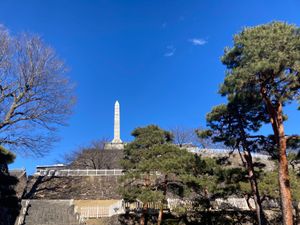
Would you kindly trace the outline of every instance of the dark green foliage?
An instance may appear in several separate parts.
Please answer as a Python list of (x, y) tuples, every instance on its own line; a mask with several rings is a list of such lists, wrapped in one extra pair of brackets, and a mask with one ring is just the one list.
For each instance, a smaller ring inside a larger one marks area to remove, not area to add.
[[(259, 187), (261, 191), (264, 196), (264, 198), (267, 197), (269, 198), (278, 200), (279, 198), (279, 189), (277, 184), (278, 182), (278, 173), (275, 171), (271, 171), (273, 172), (263, 173), (261, 176), (259, 184)], [(300, 200), (300, 177), (296, 174), (294, 170), (290, 170), (291, 189), (292, 193), (293, 201), (299, 202)]]
[(220, 92), (224, 95), (248, 91), (259, 96), (262, 86), (266, 86), (268, 93), (274, 104), (281, 102), (287, 103), (295, 99), (300, 100), (299, 92), (300, 82), (300, 30), (295, 26), (280, 22), (274, 22), (250, 28), (246, 28), (240, 33), (234, 36), (234, 46), (231, 48), (226, 48), (222, 61), (228, 68), (226, 78)]
[(8, 164), (12, 163), (14, 161), (15, 157), (15, 155), (9, 151), (4, 148), (4, 147), (0, 145), (0, 174), (8, 175), (9, 171), (8, 173)]
[(166, 182), (168, 192), (171, 192), (176, 195), (183, 195), (184, 185), (184, 181), (190, 180), (190, 176), (196, 172), (196, 166), (197, 157), (183, 149), (181, 149), (171, 143), (172, 139), (170, 133), (161, 129), (153, 125), (135, 129), (132, 133), (135, 138), (135, 140), (126, 146), (124, 159), (122, 163), (126, 172), (126, 173), (123, 179), (125, 185), (122, 189), (122, 192), (125, 199), (133, 201), (137, 199), (141, 200), (143, 202), (159, 202), (163, 200), (164, 196), (164, 186)]
[[(218, 224), (221, 220), (223, 224), (233, 224), (237, 215), (232, 215), (227, 214), (227, 219), (224, 213), (209, 212), (208, 210), (211, 206), (210, 201), (218, 197), (226, 197), (232, 194), (243, 196), (241, 189), (241, 182), (245, 181), (245, 170), (241, 168), (225, 168), (223, 164), (218, 164), (216, 160), (212, 158), (202, 158), (198, 156), (177, 147), (168, 141), (168, 132), (164, 132), (154, 125), (142, 128), (138, 128), (140, 132), (133, 132), (137, 135), (134, 141), (125, 147), (125, 158), (123, 161), (126, 171), (120, 190), (123, 196), (126, 201), (133, 202), (138, 199), (144, 203), (150, 202), (154, 202), (159, 205), (166, 200), (166, 196), (173, 198), (180, 198), (193, 200), (193, 204), (192, 208), (185, 206), (178, 207), (172, 212), (173, 218), (168, 220), (169, 214), (164, 217), (163, 224), (204, 224), (211, 223)], [(164, 184), (167, 186), (167, 192), (165, 196)], [(152, 140), (159, 140), (152, 142), (148, 139), (150, 136)], [(243, 218), (240, 214), (238, 217)], [(139, 212), (135, 212), (135, 215)], [(135, 219), (139, 220), (139, 217)]]
[(16, 155), (11, 152), (7, 150), (2, 146), (0, 146), (0, 164), (4, 163), (8, 164), (12, 163), (15, 159)]
[[(277, 138), (275, 135), (263, 136), (254, 134), (261, 128), (262, 124), (274, 120), (271, 115), (270, 108), (277, 109), (279, 103), (284, 105), (296, 99), (300, 100), (299, 90), (300, 86), (300, 31), (298, 27), (280, 22), (274, 22), (267, 24), (243, 29), (242, 31), (234, 36), (234, 45), (230, 48), (226, 48), (221, 62), (227, 67), (226, 77), (221, 87), (219, 93), (228, 98), (228, 104), (215, 107), (207, 116), (208, 125), (214, 132), (208, 131), (199, 135), (213, 136), (214, 141), (222, 141), (228, 146), (234, 148), (247, 147), (251, 151), (258, 151), (262, 150), (267, 151), (277, 158), (278, 154), (277, 143)], [(293, 135), (287, 138), (287, 146), (294, 149), (298, 147), (299, 139), (298, 135)], [(269, 110), (267, 107), (265, 101), (269, 101)], [(283, 115), (283, 120), (287, 120), (287, 115)]]
[[(249, 157), (250, 153), (265, 150), (266, 142), (261, 140), (269, 139), (261, 135), (255, 135), (255, 133), (262, 125), (264, 121), (268, 120), (268, 115), (265, 114), (264, 107), (257, 105), (256, 98), (251, 95), (240, 96), (242, 95), (235, 95), (237, 96), (226, 105), (224, 104), (214, 107), (211, 112), (207, 114), (207, 125), (210, 129), (202, 132), (198, 132), (198, 136), (210, 136), (214, 142), (222, 142), (226, 146), (233, 150), (238, 150), (241, 155), (241, 162), (243, 162), (244, 168), (223, 168), (218, 170), (215, 175), (219, 183), (221, 183), (215, 193), (220, 195), (227, 196), (231, 195), (242, 196), (248, 195), (252, 196), (254, 190), (251, 190), (247, 174), (250, 169), (254, 171), (255, 177), (259, 177), (260, 168), (256, 170), (251, 169), (254, 165), (252, 161)], [(248, 161), (244, 158), (245, 152), (248, 159)]]
[[(199, 200), (201, 207), (208, 208), (207, 199), (206, 190), (213, 191), (216, 183), (213, 178), (214, 172), (212, 168), (213, 162), (209, 160), (205, 161), (196, 155), (171, 143), (172, 139), (170, 133), (159, 128), (159, 127), (151, 125), (146, 127), (135, 129), (133, 133), (135, 140), (126, 146), (123, 164), (126, 171), (122, 181), (122, 186), (120, 190), (125, 200), (131, 202), (138, 200), (145, 204), (150, 203), (154, 203), (158, 206), (156, 209), (165, 207), (167, 197), (174, 198)], [(187, 208), (183, 207), (181, 211), (178, 207), (180, 217), (187, 213)]]
[(132, 136), (136, 137), (135, 138), (135, 140), (127, 145), (125, 147), (124, 154), (123, 167), (126, 169), (133, 169), (143, 156), (141, 155), (142, 151), (143, 151), (152, 147), (156, 145), (160, 145), (173, 142), (172, 141), (172, 137), (171, 133), (160, 129), (158, 126), (154, 125), (148, 125), (150, 126), (140, 128), (136, 128), (132, 133)]
[(13, 162), (15, 158), (15, 155), (1, 146), (0, 147), (0, 164), (1, 168), (0, 173), (0, 225), (10, 225), (14, 224), (14, 221), (18, 214), (20, 206), (19, 204), (19, 200), (16, 195), (16, 193), (14, 189), (15, 185), (18, 183), (18, 179), (14, 176), (10, 176), (8, 171), (7, 164), (9, 164)]
[(287, 139), (287, 143), (288, 149), (293, 150), (295, 152), (297, 152), (298, 150), (298, 154), (296, 155), (299, 155), (295, 157), (299, 159), (300, 159), (300, 136), (298, 135), (290, 135)]
[[(255, 216), (253, 212), (245, 211), (247, 212), (235, 211), (226, 211), (228, 212), (220, 211), (214, 211), (216, 212), (208, 211), (203, 211), (195, 216), (190, 214), (178, 217), (171, 214), (166, 214), (162, 225), (233, 225), (246, 224), (248, 223), (256, 225), (254, 218)], [(139, 225), (139, 217), (135, 214), (126, 214), (118, 216), (118, 220), (121, 225), (126, 225), (130, 224)], [(147, 220), (147, 225), (157, 225), (157, 220), (156, 216), (150, 216)], [(279, 224), (277, 223), (271, 223), (274, 224)]]
[[(223, 96), (227, 96), (229, 104), (238, 105), (242, 106), (243, 111), (242, 115), (245, 115), (245, 121), (250, 121), (252, 127), (244, 127), (253, 131), (258, 131), (262, 123), (275, 121), (280, 105), (284, 106), (297, 99), (300, 104), (300, 29), (296, 26), (281, 22), (273, 22), (267, 24), (254, 27), (245, 28), (239, 33), (234, 36), (234, 44), (232, 48), (226, 48), (222, 58), (222, 62), (227, 68), (225, 80), (219, 91)], [(278, 143), (276, 131), (274, 135), (266, 137), (261, 137), (259, 144), (269, 151), (275, 157), (277, 157), (277, 147), (273, 147)], [(293, 148), (298, 148), (299, 143), (299, 139), (298, 135), (293, 135), (286, 139), (288, 147)], [(283, 121), (288, 119), (288, 115), (282, 114)]]
[(15, 194), (16, 194), (14, 187), (18, 182), (17, 178), (16, 177), (4, 174), (1, 173), (0, 176), (1, 183), (0, 184), (0, 206), (5, 206), (10, 208), (15, 205), (18, 200)]
[(226, 105), (224, 104), (214, 107), (211, 112), (207, 114), (207, 126), (212, 130), (208, 130), (198, 133), (199, 136), (211, 136), (214, 142), (222, 142), (228, 147), (232, 149), (238, 149), (241, 147), (247, 147), (252, 145), (252, 151), (258, 151), (260, 146), (259, 147), (258, 143), (260, 136), (253, 136), (252, 133), (258, 131), (262, 124), (269, 119), (265, 112), (264, 108), (259, 105), (257, 106), (256, 98), (250, 95), (246, 96), (237, 96), (230, 102)]
[(132, 148), (136, 148), (143, 149), (151, 147), (155, 145), (159, 145), (172, 142), (172, 135), (170, 132), (160, 129), (158, 126), (154, 125), (147, 125), (149, 126), (136, 128), (132, 133), (132, 136), (136, 138), (135, 139), (134, 142), (130, 143), (131, 147)]

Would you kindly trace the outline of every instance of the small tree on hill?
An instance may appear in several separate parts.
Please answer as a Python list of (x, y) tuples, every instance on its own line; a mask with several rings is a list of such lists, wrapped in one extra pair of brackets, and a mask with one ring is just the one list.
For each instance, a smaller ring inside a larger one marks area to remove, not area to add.
[(67, 164), (69, 168), (82, 169), (116, 169), (116, 168), (120, 169), (120, 165), (119, 161), (122, 157), (122, 151), (116, 150), (108, 150), (104, 149), (105, 144), (109, 142), (107, 138), (103, 138), (98, 140), (92, 141), (89, 145), (81, 147), (76, 150), (70, 152), (63, 155), (62, 160), (57, 162)]
[(195, 144), (197, 137), (195, 133), (195, 129), (190, 129), (178, 126), (175, 127), (170, 130), (171, 134), (172, 132), (173, 140), (174, 144), (179, 145), (177, 146), (181, 147), (185, 144)]
[(225, 147), (219, 143), (215, 143), (209, 138), (208, 137), (204, 138), (198, 136), (196, 132), (203, 130), (202, 128), (192, 129), (194, 128), (187, 128), (179, 126), (173, 127), (170, 131), (173, 137), (173, 143), (179, 146), (180, 147), (185, 147), (184, 144), (191, 144), (198, 147), (206, 149), (211, 148), (220, 148)]
[(136, 139), (125, 147), (125, 154), (123, 164), (126, 171), (123, 181), (122, 192), (125, 199), (128, 200), (134, 201), (138, 199), (143, 202), (143, 214), (141, 218), (141, 224), (145, 224), (145, 217), (149, 203), (153, 202), (159, 205), (158, 225), (161, 224), (163, 216), (163, 208), (166, 203), (167, 193), (171, 193), (178, 196), (182, 196), (184, 194), (185, 180), (189, 180), (189, 178), (196, 170), (196, 159), (195, 155), (177, 147), (171, 143), (171, 134), (153, 125), (135, 129), (132, 134)]

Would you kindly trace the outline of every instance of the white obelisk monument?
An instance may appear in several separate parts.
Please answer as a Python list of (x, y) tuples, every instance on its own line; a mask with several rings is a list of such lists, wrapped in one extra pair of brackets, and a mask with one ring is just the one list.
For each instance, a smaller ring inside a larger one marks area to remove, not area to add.
[(120, 105), (118, 101), (116, 101), (114, 107), (114, 137), (111, 143), (106, 143), (104, 148), (107, 149), (119, 150), (123, 150), (124, 149), (124, 145), (120, 137)]
[(122, 142), (120, 138), (120, 105), (118, 101), (116, 101), (114, 107), (114, 137), (112, 141), (112, 143), (117, 144), (123, 143)]

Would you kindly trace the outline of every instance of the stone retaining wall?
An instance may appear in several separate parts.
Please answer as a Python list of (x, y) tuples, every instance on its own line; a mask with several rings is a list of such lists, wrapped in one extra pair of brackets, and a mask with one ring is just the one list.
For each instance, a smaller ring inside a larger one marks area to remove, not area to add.
[(47, 176), (43, 177), (32, 177), (25, 198), (30, 199), (82, 199), (80, 200), (89, 199), (121, 199), (121, 197), (118, 193), (118, 176), (106, 176), (72, 177), (50, 177)]
[(79, 220), (79, 216), (74, 213), (74, 206), (72, 200), (30, 200), (26, 216), (25, 217), (25, 224), (28, 225), (77, 225), (81, 224)]

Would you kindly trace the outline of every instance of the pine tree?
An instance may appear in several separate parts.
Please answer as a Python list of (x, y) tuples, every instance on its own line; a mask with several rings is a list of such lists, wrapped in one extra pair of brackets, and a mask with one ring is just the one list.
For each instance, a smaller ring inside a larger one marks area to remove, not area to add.
[(268, 120), (268, 116), (265, 112), (264, 107), (257, 103), (256, 97), (252, 95), (247, 96), (235, 96), (235, 99), (231, 99), (231, 102), (226, 105), (224, 104), (214, 107), (211, 112), (207, 114), (207, 125), (211, 129), (197, 133), (201, 137), (210, 136), (214, 142), (221, 142), (231, 149), (237, 150), (239, 154), (245, 169), (247, 170), (247, 175), (251, 189), (251, 194), (254, 198), (256, 214), (257, 214), (257, 220), (259, 225), (267, 223), (262, 208), (260, 195), (257, 182), (257, 178), (251, 153), (259, 151), (263, 148), (262, 141), (266, 139), (260, 135), (253, 135), (254, 132), (258, 131), (264, 121)]
[(123, 162), (124, 168), (126, 172), (123, 180), (122, 193), (125, 200), (130, 201), (140, 200), (143, 204), (143, 211), (140, 223), (145, 225), (145, 219), (149, 204), (154, 203), (159, 206), (158, 225), (161, 224), (163, 217), (163, 209), (167, 202), (167, 193), (171, 193), (176, 196), (183, 197), (187, 186), (187, 181), (191, 181), (191, 177), (197, 171), (197, 157), (193, 154), (184, 149), (178, 147), (171, 143), (172, 137), (170, 133), (161, 129), (153, 125), (135, 129), (132, 133), (135, 138), (136, 139), (125, 147), (125, 156)]
[(12, 153), (4, 148), (4, 147), (0, 145), (0, 174), (7, 174), (9, 173), (8, 168), (8, 164), (10, 164), (14, 161), (16, 156)]
[(280, 22), (273, 22), (263, 25), (244, 29), (239, 33), (234, 36), (234, 44), (232, 48), (226, 48), (222, 61), (227, 68), (227, 72), (225, 80), (221, 88), (221, 94), (228, 96), (229, 100), (233, 96), (244, 93), (251, 93), (255, 95), (261, 100), (259, 104), (264, 105), (269, 116), (274, 135), (274, 139), (277, 146), (279, 167), (278, 170), (278, 175), (283, 221), (283, 225), (292, 225), (293, 221), (291, 194), (286, 149), (286, 144), (287, 140), (284, 129), (284, 124), (285, 116), (283, 112), (284, 106), (296, 100), (300, 103), (300, 31), (298, 27)]

